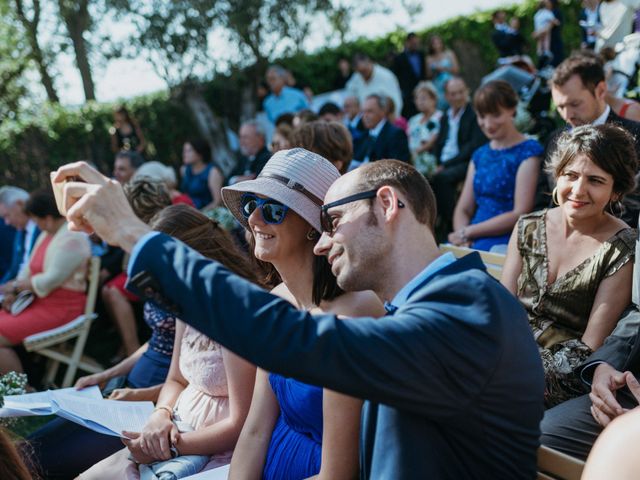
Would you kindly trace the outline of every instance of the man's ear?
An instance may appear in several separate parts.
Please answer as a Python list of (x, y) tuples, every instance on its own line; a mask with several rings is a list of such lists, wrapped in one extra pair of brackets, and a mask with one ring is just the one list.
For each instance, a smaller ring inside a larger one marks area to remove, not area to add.
[(606, 82), (604, 81), (600, 81), (596, 86), (594, 91), (594, 95), (596, 99), (603, 102), (605, 101), (605, 97), (607, 90)]
[(390, 220), (394, 218), (397, 214), (399, 209), (399, 200), (396, 191), (392, 187), (388, 186), (382, 186), (378, 191), (377, 196), (377, 200), (381, 205), (383, 210), (383, 214), (386, 220)]

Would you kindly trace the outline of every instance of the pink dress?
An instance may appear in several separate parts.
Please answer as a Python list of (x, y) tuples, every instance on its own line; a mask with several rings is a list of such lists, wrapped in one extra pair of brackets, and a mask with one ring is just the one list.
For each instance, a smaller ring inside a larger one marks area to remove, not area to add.
[[(229, 405), (227, 379), (223, 361), (222, 347), (194, 329), (187, 325), (182, 338), (179, 364), (181, 373), (189, 383), (178, 398), (174, 410), (181, 420), (188, 423), (196, 430), (223, 420), (229, 416)], [(139, 479), (138, 465), (129, 459), (129, 450), (125, 448), (103, 460), (79, 476), (82, 479)], [(210, 470), (230, 463), (232, 451), (213, 455), (203, 470)]]

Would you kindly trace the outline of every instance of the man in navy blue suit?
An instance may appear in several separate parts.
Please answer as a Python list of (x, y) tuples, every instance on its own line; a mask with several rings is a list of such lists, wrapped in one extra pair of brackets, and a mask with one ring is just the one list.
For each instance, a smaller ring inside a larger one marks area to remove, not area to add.
[[(403, 130), (388, 122), (386, 113), (389, 106), (388, 97), (376, 94), (368, 96), (363, 105), (362, 120), (364, 127), (368, 129), (368, 135), (363, 138), (354, 154), (354, 160), (361, 163), (372, 162), (381, 159), (393, 159), (410, 162), (410, 154), (407, 136)], [(355, 162), (351, 165), (360, 165)]]
[[(343, 320), (329, 314), (313, 316), (234, 275), (219, 264), (203, 257), (167, 235), (153, 232), (133, 215), (120, 186), (80, 162), (60, 168), (56, 181), (79, 176), (88, 183), (70, 182), (65, 187), (69, 221), (73, 229), (95, 230), (101, 237), (132, 252), (129, 268), (132, 287), (138, 292), (248, 360), (268, 370), (365, 399), (361, 431), (361, 477), (379, 479), (406, 478), (454, 479), (534, 479), (540, 420), (542, 416), (544, 382), (541, 361), (521, 304), (487, 273), (477, 252), (457, 260), (450, 254), (441, 255), (434, 239), (435, 201), (427, 181), (411, 166), (402, 162), (385, 160), (368, 164), (339, 178), (326, 194), (322, 220), (323, 232), (315, 253), (327, 256), (340, 286), (350, 290), (371, 289), (388, 303), (389, 317)], [(292, 189), (300, 187), (284, 177), (281, 181)]]
[(12, 280), (14, 280), (27, 261), (40, 232), (36, 224), (29, 218), (24, 209), (29, 196), (28, 192), (20, 188), (11, 186), (0, 187), (0, 214), (3, 218), (6, 224), (16, 229), (12, 249), (11, 262), (0, 279), (0, 290), (4, 293), (11, 292), (13, 288)]

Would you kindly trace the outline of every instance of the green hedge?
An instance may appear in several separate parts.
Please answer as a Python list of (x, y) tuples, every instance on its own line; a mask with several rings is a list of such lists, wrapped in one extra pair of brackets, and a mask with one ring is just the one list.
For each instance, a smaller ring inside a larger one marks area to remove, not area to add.
[[(48, 172), (67, 162), (83, 159), (92, 161), (104, 172), (110, 172), (112, 160), (108, 130), (111, 124), (113, 104), (91, 103), (79, 108), (65, 108), (60, 106), (44, 105), (38, 115), (16, 120), (6, 120), (0, 124), (0, 184), (12, 184), (31, 189), (44, 184), (48, 179)], [(180, 163), (180, 152), (183, 141), (197, 133), (190, 115), (179, 98), (172, 98), (167, 91), (135, 98), (127, 101), (127, 107), (139, 122), (149, 142), (149, 156), (177, 167)], [(316, 93), (330, 90), (339, 58), (350, 57), (358, 50), (385, 64), (401, 47), (406, 32), (398, 31), (377, 39), (360, 39), (333, 49), (325, 49), (309, 55), (300, 54), (278, 61), (293, 72), (302, 84), (309, 85)], [(493, 69), (498, 55), (490, 40), (492, 27), (488, 11), (452, 19), (442, 24), (418, 33), (425, 40), (430, 34), (437, 33), (457, 52), (462, 64), (462, 72), (472, 86), (476, 85), (481, 77)], [(216, 113), (227, 119), (231, 127), (238, 127), (242, 87), (255, 81), (246, 70), (202, 84), (203, 94)], [(566, 20), (563, 29), (566, 53), (580, 44), (580, 34), (577, 18), (579, 10), (579, 1), (561, 5)], [(528, 0), (522, 4), (505, 9), (511, 14), (516, 14), (522, 18), (523, 35), (530, 38), (535, 2)], [(529, 51), (536, 51), (532, 43)]]
[[(82, 107), (73, 109), (49, 104), (43, 106), (38, 116), (21, 121), (5, 121), (0, 126), (0, 146), (1, 184), (14, 184), (30, 189), (41, 185), (48, 180), (48, 172), (65, 163), (78, 160), (88, 160), (94, 163), (104, 172), (111, 172), (113, 155), (111, 151), (109, 129), (112, 124), (113, 104), (90, 102)], [(127, 102), (127, 106), (141, 125), (149, 143), (148, 155), (168, 164), (179, 165), (182, 142), (196, 133), (190, 115), (181, 102), (170, 97), (166, 91), (156, 94), (137, 97)]]

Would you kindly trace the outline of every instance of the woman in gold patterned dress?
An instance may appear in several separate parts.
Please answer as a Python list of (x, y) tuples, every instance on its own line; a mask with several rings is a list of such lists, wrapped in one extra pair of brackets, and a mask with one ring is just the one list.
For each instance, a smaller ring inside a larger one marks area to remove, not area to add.
[(614, 215), (620, 212), (622, 196), (633, 190), (637, 159), (633, 139), (624, 129), (609, 124), (597, 126), (581, 126), (563, 134), (551, 158), (549, 168), (556, 181), (552, 199), (558, 207), (523, 215), (516, 225), (510, 240), (501, 283), (519, 298), (528, 313), (530, 325), (540, 349), (546, 377), (545, 404), (549, 407), (583, 393), (585, 387), (573, 370), (601, 345), (614, 328), (623, 311), (630, 304), (634, 248), (636, 231)]

